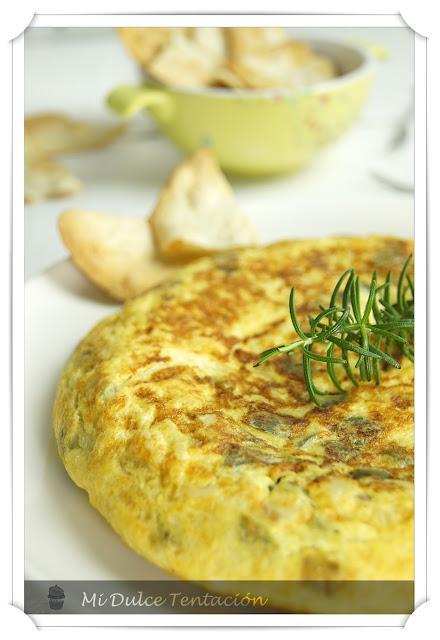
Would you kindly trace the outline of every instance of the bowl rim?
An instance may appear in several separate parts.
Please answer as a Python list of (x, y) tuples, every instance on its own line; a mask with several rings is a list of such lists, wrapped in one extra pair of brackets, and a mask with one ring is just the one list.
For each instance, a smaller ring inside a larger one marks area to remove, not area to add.
[(300, 40), (311, 45), (341, 46), (360, 56), (361, 62), (356, 68), (349, 72), (328, 80), (298, 88), (276, 88), (260, 89), (216, 87), (190, 87), (168, 86), (156, 81), (142, 69), (144, 80), (153, 89), (174, 93), (208, 97), (251, 99), (259, 99), (276, 100), (284, 98), (308, 95), (317, 95), (329, 92), (345, 85), (349, 85), (356, 80), (373, 72), (377, 62), (367, 48), (344, 40), (332, 40), (325, 38), (312, 38)]

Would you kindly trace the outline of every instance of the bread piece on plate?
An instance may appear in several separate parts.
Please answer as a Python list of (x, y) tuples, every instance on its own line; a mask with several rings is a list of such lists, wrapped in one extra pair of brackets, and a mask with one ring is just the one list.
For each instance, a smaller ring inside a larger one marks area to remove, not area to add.
[(24, 175), (24, 197), (25, 203), (33, 203), (50, 198), (54, 198), (63, 197), (74, 194), (82, 188), (82, 184), (80, 180), (73, 175), (61, 164), (48, 160), (43, 160), (30, 163), (26, 163)]
[(65, 245), (69, 250), (76, 265), (92, 282), (118, 300), (124, 300), (135, 297), (167, 279), (175, 272), (174, 268), (161, 262), (155, 255), (150, 229), (144, 219), (135, 217), (123, 217), (92, 211), (72, 209), (63, 213), (59, 219), (59, 230)]
[(239, 207), (229, 184), (220, 169), (213, 152), (207, 148), (201, 148), (178, 165), (171, 174), (160, 196), (157, 204), (149, 220), (158, 252), (167, 259), (184, 260), (257, 243), (258, 239), (257, 233), (252, 223)]
[(115, 126), (110, 126), (74, 119), (59, 113), (46, 113), (25, 118), (24, 125), (25, 155), (26, 160), (30, 162), (46, 158), (51, 158), (63, 154), (102, 147), (112, 142), (123, 133), (126, 128), (126, 124), (119, 124)]
[(70, 173), (65, 167), (53, 161), (56, 156), (68, 153), (88, 150), (101, 147), (111, 143), (124, 132), (126, 125), (111, 126), (76, 120), (59, 113), (48, 113), (27, 117), (24, 122), (25, 164), (25, 202), (30, 203), (49, 198), (67, 196), (77, 192), (82, 186), (81, 181)]

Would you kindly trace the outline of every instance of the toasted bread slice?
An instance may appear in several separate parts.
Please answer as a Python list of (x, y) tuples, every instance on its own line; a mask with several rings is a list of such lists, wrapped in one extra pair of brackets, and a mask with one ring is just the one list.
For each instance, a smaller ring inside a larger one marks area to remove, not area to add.
[(220, 169), (213, 152), (207, 148), (201, 148), (178, 165), (170, 176), (159, 198), (157, 205), (150, 218), (150, 224), (153, 230), (157, 249), (162, 256), (169, 259), (184, 260), (257, 243), (257, 233), (252, 223), (237, 205), (232, 189)]
[(224, 32), (224, 29), (217, 27), (195, 27), (190, 29), (189, 36), (191, 40), (209, 53), (211, 57), (215, 59), (220, 64), (226, 57), (226, 44)]
[(282, 45), (288, 42), (288, 35), (286, 29), (282, 27), (235, 27), (225, 29), (225, 36), (230, 60), (240, 59), (249, 54), (262, 53), (266, 53), (274, 47)]
[(155, 27), (147, 28), (119, 27), (117, 31), (119, 37), (131, 55), (143, 66), (147, 66), (152, 59), (160, 49), (168, 40), (170, 36), (170, 28), (159, 28)]
[(252, 52), (231, 61), (229, 67), (233, 74), (241, 79), (245, 87), (259, 89), (266, 88), (289, 88), (300, 87), (324, 80), (326, 80), (335, 75), (335, 69), (331, 60), (317, 55), (304, 43), (290, 41), (269, 51)]
[(65, 245), (69, 250), (75, 263), (92, 282), (118, 300), (133, 298), (165, 280), (175, 272), (174, 268), (161, 262), (155, 255), (150, 229), (144, 219), (135, 217), (121, 217), (100, 212), (71, 209), (63, 213), (59, 219), (59, 230)]
[(180, 87), (203, 87), (209, 84), (214, 76), (218, 63), (217, 57), (196, 41), (191, 40), (181, 33), (175, 33), (148, 66), (148, 70), (152, 77), (163, 84)]
[(82, 188), (82, 184), (80, 180), (73, 175), (61, 164), (48, 160), (43, 160), (30, 163), (26, 163), (24, 175), (24, 199), (26, 203), (33, 203), (50, 198), (54, 198), (63, 197), (74, 194)]
[(51, 158), (63, 154), (102, 147), (114, 141), (126, 128), (125, 124), (113, 126), (105, 125), (73, 119), (62, 114), (56, 113), (47, 113), (25, 118), (24, 126), (25, 154), (26, 160), (30, 162), (38, 160)]
[(331, 59), (316, 55), (307, 43), (291, 40), (285, 27), (192, 27), (188, 28), (120, 28), (118, 34), (132, 55), (148, 72), (152, 78), (168, 86), (197, 88), (217, 86), (239, 89), (297, 88), (331, 78), (336, 75), (336, 68)]

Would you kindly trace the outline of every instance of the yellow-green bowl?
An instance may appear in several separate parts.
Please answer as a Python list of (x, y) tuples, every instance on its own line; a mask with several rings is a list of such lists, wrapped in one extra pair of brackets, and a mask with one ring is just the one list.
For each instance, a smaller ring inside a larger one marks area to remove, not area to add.
[(321, 146), (337, 138), (355, 121), (369, 93), (375, 69), (375, 61), (365, 48), (350, 44), (320, 40), (309, 42), (314, 50), (333, 59), (342, 74), (331, 80), (298, 90), (245, 90), (214, 88), (195, 89), (167, 87), (150, 82), (140, 86), (120, 86), (112, 90), (107, 99), (108, 105), (121, 116), (129, 117), (145, 107), (152, 114), (162, 132), (185, 151), (190, 152), (203, 145), (213, 146), (223, 170), (244, 175), (268, 175), (297, 170), (309, 161)]

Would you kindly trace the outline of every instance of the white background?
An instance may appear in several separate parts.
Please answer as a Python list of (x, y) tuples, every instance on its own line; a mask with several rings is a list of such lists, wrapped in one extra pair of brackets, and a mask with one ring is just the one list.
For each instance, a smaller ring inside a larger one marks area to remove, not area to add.
[[(292, 29), (296, 36), (348, 40), (358, 39), (383, 46), (389, 54), (388, 61), (377, 63), (377, 78), (370, 98), (357, 123), (340, 141), (324, 150), (303, 170), (296, 174), (257, 181), (231, 177), (238, 199), (266, 237), (265, 225), (270, 223), (271, 212), (276, 208), (287, 210), (297, 219), (297, 236), (310, 235), (311, 221), (315, 235), (372, 231), (393, 233), (397, 216), (407, 219), (406, 229), (412, 222), (412, 194), (393, 189), (378, 182), (370, 173), (374, 165), (385, 158), (388, 141), (409, 106), (413, 92), (413, 32), (408, 28), (376, 28), (334, 28)], [(151, 211), (158, 193), (169, 172), (181, 156), (181, 152), (155, 132), (154, 124), (143, 113), (136, 118), (128, 135), (110, 148), (68, 157), (63, 160), (85, 184), (84, 190), (72, 197), (25, 206), (25, 276), (29, 278), (67, 256), (56, 228), (57, 217), (65, 208), (75, 207), (98, 210), (118, 214), (146, 216)], [(25, 114), (60, 110), (73, 116), (112, 120), (104, 102), (105, 96), (114, 85), (138, 81), (138, 71), (111, 28), (64, 28), (30, 27), (25, 34)], [(270, 239), (284, 236), (281, 229), (271, 229)]]

